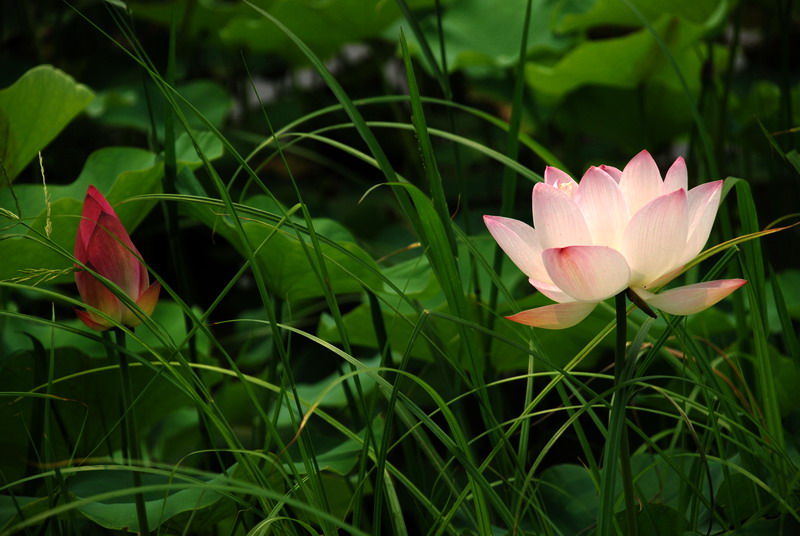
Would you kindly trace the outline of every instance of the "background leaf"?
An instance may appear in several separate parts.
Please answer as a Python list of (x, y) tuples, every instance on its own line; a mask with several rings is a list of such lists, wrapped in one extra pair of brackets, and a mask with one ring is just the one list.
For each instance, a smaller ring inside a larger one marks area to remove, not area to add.
[[(14, 180), (30, 161), (78, 114), (95, 98), (93, 92), (84, 85), (76, 83), (74, 79), (65, 73), (49, 65), (41, 65), (28, 71), (10, 87), (0, 90), (0, 160), (10, 181)], [(7, 184), (4, 179), (0, 185), (3, 189)]]

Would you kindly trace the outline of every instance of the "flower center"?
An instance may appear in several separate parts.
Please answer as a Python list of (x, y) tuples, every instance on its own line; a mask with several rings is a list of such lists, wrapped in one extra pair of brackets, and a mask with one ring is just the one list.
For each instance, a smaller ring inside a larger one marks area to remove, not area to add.
[(571, 198), (572, 196), (575, 183), (571, 181), (563, 181), (565, 182), (560, 182), (556, 184), (557, 188)]

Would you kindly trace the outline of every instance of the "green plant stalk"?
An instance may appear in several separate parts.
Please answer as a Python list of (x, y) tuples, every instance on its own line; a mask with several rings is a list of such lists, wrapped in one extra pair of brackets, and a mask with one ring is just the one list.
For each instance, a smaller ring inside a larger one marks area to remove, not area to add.
[[(621, 404), (614, 404), (620, 411), (625, 412), (627, 402), (628, 388), (618, 388), (624, 380), (623, 375), (626, 365), (625, 360), (627, 332), (627, 320), (626, 295), (624, 291), (617, 294), (615, 298), (616, 320), (616, 335), (615, 354), (614, 383), (617, 390), (615, 396), (621, 397)], [(627, 536), (636, 536), (637, 532), (634, 492), (629, 442), (627, 427), (623, 416), (622, 423), (619, 457), (623, 488), (627, 529)]]
[[(133, 397), (133, 392), (127, 356), (123, 350), (126, 344), (125, 332), (115, 327), (114, 332), (116, 345), (122, 350), (118, 350), (119, 367), (122, 391), (121, 390), (122, 404), (125, 412), (123, 418), (123, 432), (129, 455), (128, 463), (132, 459), (141, 460), (141, 454), (136, 430), (135, 411), (132, 405)], [(146, 535), (150, 534), (143, 493), (137, 492), (134, 496), (139, 527), (139, 534)], [(134, 488), (142, 488), (141, 476), (139, 472), (134, 470), (132, 476)]]

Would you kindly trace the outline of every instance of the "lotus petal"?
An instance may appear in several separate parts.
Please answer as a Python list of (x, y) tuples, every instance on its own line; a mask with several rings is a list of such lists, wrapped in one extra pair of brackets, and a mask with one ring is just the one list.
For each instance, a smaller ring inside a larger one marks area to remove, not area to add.
[(681, 315), (693, 314), (712, 306), (745, 284), (747, 280), (739, 279), (730, 279), (726, 280), (717, 280), (679, 287), (656, 294), (640, 289), (632, 289), (649, 305), (670, 314)]
[(593, 244), (607, 246), (620, 249), (623, 235), (626, 225), (630, 218), (627, 206), (619, 186), (609, 174), (597, 167), (591, 167), (584, 175), (580, 183), (580, 187), (573, 199), (581, 211), (591, 234)]
[(663, 186), (660, 173), (656, 164), (650, 153), (645, 150), (636, 155), (623, 169), (619, 184), (627, 203), (630, 214), (634, 214), (642, 207), (661, 195)]
[(689, 235), (684, 253), (682, 265), (695, 257), (702, 249), (709, 237), (719, 205), (723, 181), (716, 181), (698, 186), (689, 191), (687, 196), (689, 227)]
[(638, 287), (648, 284), (663, 274), (675, 268), (682, 260), (686, 245), (688, 229), (686, 191), (677, 190), (671, 193), (657, 198), (645, 206), (633, 216), (626, 229), (623, 237), (622, 252), (627, 260), (631, 270), (630, 287)]
[(604, 246), (569, 246), (571, 247), (546, 249), (543, 253), (544, 264), (554, 284), (564, 292), (578, 301), (590, 301), (597, 302), (619, 293), (627, 287), (631, 272), (624, 256), (615, 249)]
[(599, 168), (613, 178), (615, 182), (619, 183), (622, 175), (622, 171), (617, 168), (613, 166), (605, 165), (600, 165)]
[[(120, 303), (117, 297), (98, 279), (91, 272), (82, 270), (75, 273), (76, 285), (83, 301), (102, 311), (111, 318), (118, 320), (121, 318)], [(97, 318), (96, 315), (91, 315), (98, 324), (104, 322), (104, 320)]]
[[(160, 283), (156, 282), (145, 290), (136, 302), (136, 304), (143, 314), (148, 316), (151, 315), (158, 301), (161, 287)], [(123, 305), (123, 313), (121, 321), (126, 325), (133, 327), (137, 326), (142, 322), (142, 318), (133, 310)]]
[(556, 188), (539, 182), (534, 188), (533, 198), (534, 214), (534, 226), (539, 234), (540, 243), (543, 249), (573, 245), (591, 245), (592, 241), (589, 229), (579, 208), (567, 194)]
[(537, 231), (529, 225), (514, 219), (497, 216), (487, 216), (483, 217), (486, 226), (498, 244), (521, 271), (531, 278), (551, 282), (543, 265), (541, 255), (542, 250)]
[[(75, 243), (76, 272), (75, 277), (77, 287), (83, 301), (116, 322), (134, 326), (141, 322), (140, 318), (121, 301), (94, 273), (112, 282), (147, 314), (152, 313), (158, 299), (160, 285), (150, 285), (147, 270), (122, 223), (108, 202), (94, 186), (89, 186), (84, 203)], [(78, 316), (90, 329), (101, 330), (112, 326), (109, 321), (90, 311), (79, 311)]]
[(529, 283), (537, 289), (541, 293), (553, 301), (560, 303), (564, 303), (576, 301), (575, 299), (564, 292), (558, 287), (552, 283), (548, 283), (530, 278), (529, 279)]
[(678, 157), (668, 171), (665, 177), (662, 190), (662, 194), (667, 194), (679, 189), (688, 190), (688, 175), (686, 165), (684, 160), (682, 157)]
[(81, 321), (83, 321), (88, 327), (97, 331), (103, 331), (113, 326), (113, 324), (108, 323), (105, 319), (101, 318), (94, 314), (88, 311), (80, 310), (76, 308), (72, 308)]
[(587, 317), (592, 312), (598, 303), (582, 302), (572, 302), (568, 303), (560, 303), (527, 310), (505, 318), (526, 325), (547, 329), (562, 329), (571, 327), (577, 324)]
[(544, 174), (545, 184), (552, 186), (562, 191), (571, 197), (573, 191), (577, 189), (578, 185), (568, 174), (552, 166), (547, 166)]

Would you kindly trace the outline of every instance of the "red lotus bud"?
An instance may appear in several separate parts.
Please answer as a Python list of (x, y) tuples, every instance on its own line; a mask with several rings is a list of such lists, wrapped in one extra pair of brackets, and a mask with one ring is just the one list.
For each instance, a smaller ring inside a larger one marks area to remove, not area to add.
[[(131, 240), (126, 230), (113, 209), (104, 197), (95, 187), (90, 185), (84, 201), (82, 216), (76, 238), (74, 255), (82, 264), (118, 285), (145, 314), (150, 315), (156, 306), (160, 290), (160, 285), (157, 281), (151, 285), (146, 267), (140, 260), (141, 256)], [(118, 323), (132, 327), (141, 323), (141, 319), (115, 296), (105, 285), (90, 272), (77, 265), (75, 279), (82, 301), (99, 310)], [(95, 330), (102, 331), (116, 325), (95, 313), (76, 309), (76, 314), (89, 327)]]

